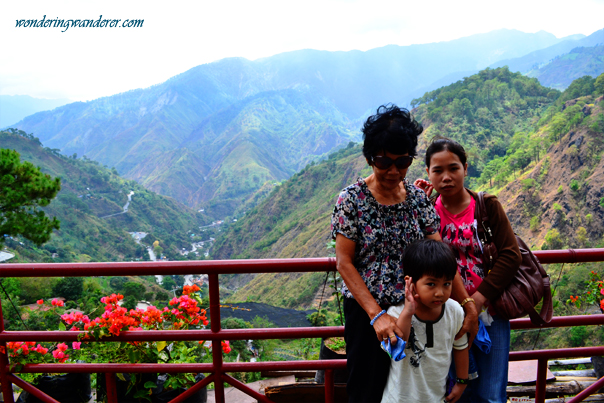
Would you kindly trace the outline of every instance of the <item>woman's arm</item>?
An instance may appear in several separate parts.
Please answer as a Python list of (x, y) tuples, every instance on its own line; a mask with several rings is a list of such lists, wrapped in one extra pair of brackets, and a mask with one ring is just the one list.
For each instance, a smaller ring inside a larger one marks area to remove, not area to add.
[(483, 299), (483, 302), (487, 300), (495, 301), (514, 278), (521, 262), (521, 256), (515, 236), (514, 232), (505, 213), (502, 206), (495, 196), (487, 195), (485, 198), (485, 203), (493, 236), (493, 240), (497, 249), (498, 256), (494, 265), (477, 289), (478, 297)]
[[(354, 265), (354, 259), (356, 243), (341, 234), (337, 234), (336, 239), (336, 259), (337, 269), (346, 285), (360, 306), (364, 309), (368, 316), (368, 322), (383, 310), (382, 309), (371, 294)], [(403, 334), (396, 324), (396, 319), (386, 314), (381, 316), (375, 321), (374, 326), (378, 340), (381, 341), (387, 338), (391, 339), (392, 344), (396, 343), (396, 335), (402, 338)]]

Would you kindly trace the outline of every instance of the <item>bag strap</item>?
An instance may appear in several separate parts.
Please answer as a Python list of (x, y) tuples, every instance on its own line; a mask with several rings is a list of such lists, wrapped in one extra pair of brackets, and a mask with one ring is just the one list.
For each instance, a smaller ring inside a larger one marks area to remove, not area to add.
[[(532, 304), (528, 299), (515, 285), (511, 284), (508, 286), (508, 290), (523, 307), (531, 319), (532, 323), (540, 326), (550, 322), (553, 315), (553, 306), (550, 281), (549, 277), (542, 266), (534, 255), (529, 251), (530, 256), (534, 266), (538, 267), (540, 273), (542, 277), (544, 289), (543, 290), (543, 297), (541, 311), (538, 313), (534, 308)], [(475, 213), (475, 217), (480, 224), (477, 229), (479, 235), (482, 234), (483, 239), (480, 241), (491, 242), (493, 238), (488, 215), (484, 199), (485, 192), (480, 191), (477, 195)], [(483, 262), (485, 261), (484, 250), (483, 248)]]
[(485, 192), (481, 191), (477, 195), (475, 210), (475, 216), (481, 227), (477, 228), (478, 233), (483, 235), (483, 239), (480, 241), (487, 242), (492, 242), (493, 237), (492, 232), (490, 227), (490, 223), (484, 199)]

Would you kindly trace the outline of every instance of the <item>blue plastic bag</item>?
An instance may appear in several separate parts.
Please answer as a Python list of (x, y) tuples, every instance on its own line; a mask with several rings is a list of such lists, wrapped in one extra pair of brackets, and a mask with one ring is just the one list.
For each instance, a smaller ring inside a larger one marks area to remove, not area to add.
[(389, 339), (381, 342), (381, 347), (390, 357), (396, 361), (402, 360), (406, 355), (404, 351), (406, 344), (407, 343), (397, 335), (397, 342), (393, 347), (391, 344)]
[(483, 352), (486, 354), (490, 353), (491, 346), (491, 342), (490, 337), (486, 329), (484, 324), (479, 317), (479, 329), (477, 334), (474, 340), (474, 344)]

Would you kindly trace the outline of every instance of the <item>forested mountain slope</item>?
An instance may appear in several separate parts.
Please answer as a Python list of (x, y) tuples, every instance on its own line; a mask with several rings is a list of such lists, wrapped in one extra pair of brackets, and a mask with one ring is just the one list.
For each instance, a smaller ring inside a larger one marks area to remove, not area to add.
[(566, 89), (574, 80), (582, 77), (588, 75), (595, 78), (604, 72), (604, 40), (602, 45), (591, 47), (581, 47), (575, 48), (568, 53), (557, 57), (550, 63), (543, 67), (535, 71), (531, 71), (528, 75), (532, 77), (536, 77), (542, 85), (561, 90)]
[(367, 51), (334, 52), (306, 50), (285, 53), (254, 61), (239, 58), (227, 59), (193, 68), (159, 85), (82, 103), (75, 103), (27, 117), (14, 127), (36, 134), (46, 146), (59, 149), (66, 155), (77, 153), (115, 168), (124, 176), (192, 207), (203, 207), (215, 217), (233, 213), (242, 202), (267, 182), (282, 180), (325, 153), (358, 138), (359, 120), (371, 110), (388, 100), (404, 104), (419, 90), (452, 73), (477, 70), (503, 58), (514, 58), (564, 41), (544, 32), (528, 34), (512, 30), (500, 30), (446, 42), (407, 46), (387, 46)]
[[(78, 159), (61, 155), (57, 150), (42, 147), (38, 139), (21, 131), (0, 131), (0, 147), (13, 149), (20, 153), (21, 159), (40, 167), (42, 172), (61, 179), (61, 190), (55, 199), (44, 210), (48, 215), (57, 217), (61, 223), (61, 229), (54, 232), (49, 242), (40, 247), (20, 239), (6, 241), (8, 247), (18, 252), (17, 260), (42, 262), (101, 261), (118, 261), (136, 259), (148, 259), (146, 249), (135, 243), (129, 232), (145, 232), (149, 234), (143, 242), (149, 246), (157, 239), (166, 255), (177, 259), (177, 250), (189, 246), (190, 231), (197, 233), (200, 215), (175, 201), (147, 190), (135, 182), (121, 178), (118, 174), (89, 159)], [(131, 193), (127, 214), (122, 212)]]
[[(417, 108), (413, 111), (426, 128), (420, 139), (419, 156), (408, 173), (410, 181), (426, 175), (422, 159), (427, 143), (436, 135), (445, 135), (464, 144), (469, 154), (470, 175), (468, 187), (498, 194), (516, 230), (534, 247), (555, 248), (569, 246), (594, 245), (601, 242), (604, 207), (604, 186), (599, 178), (604, 176), (601, 159), (604, 119), (600, 95), (604, 93), (604, 74), (597, 79), (587, 77), (576, 81), (563, 93), (544, 88), (536, 80), (502, 69), (488, 69), (455, 84), (430, 93), (415, 101)], [(369, 171), (357, 145), (321, 163), (307, 168), (274, 190), (270, 197), (229, 229), (217, 242), (213, 257), (222, 258), (297, 257), (326, 256), (324, 246), (329, 239), (329, 216), (339, 190), (359, 176), (366, 176)], [(286, 283), (272, 289), (271, 275), (261, 275), (236, 292), (235, 297), (256, 299), (276, 303), (284, 299), (280, 291)], [(247, 280), (232, 283), (241, 287)], [(294, 281), (291, 287), (299, 286)]]

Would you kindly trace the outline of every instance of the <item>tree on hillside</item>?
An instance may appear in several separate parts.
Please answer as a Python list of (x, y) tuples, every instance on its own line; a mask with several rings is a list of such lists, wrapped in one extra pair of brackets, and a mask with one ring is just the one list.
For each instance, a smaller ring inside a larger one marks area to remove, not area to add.
[(604, 95), (604, 73), (602, 74), (601, 74), (597, 77), (594, 85), (595, 91), (596, 96), (603, 95)]
[(19, 153), (9, 149), (0, 149), (0, 205), (0, 244), (4, 243), (4, 236), (14, 236), (21, 235), (39, 245), (49, 240), (53, 229), (59, 229), (60, 225), (59, 221), (54, 217), (50, 219), (38, 208), (47, 206), (56, 195), (61, 187), (59, 178), (53, 178), (41, 172), (40, 168), (26, 161), (21, 162)]
[(58, 296), (63, 297), (67, 300), (72, 300), (74, 301), (78, 299), (82, 296), (84, 289), (84, 279), (80, 277), (66, 277), (59, 280), (52, 288), (53, 296)]

